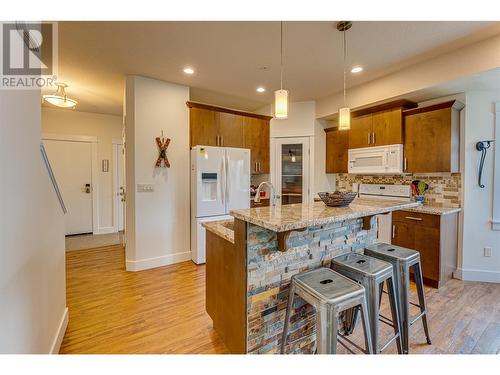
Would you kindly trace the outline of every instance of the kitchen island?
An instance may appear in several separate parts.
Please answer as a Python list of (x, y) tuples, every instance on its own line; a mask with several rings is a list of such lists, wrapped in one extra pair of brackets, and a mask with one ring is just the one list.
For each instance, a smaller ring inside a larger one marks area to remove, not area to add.
[[(204, 225), (206, 229), (206, 308), (213, 321), (214, 327), (232, 353), (275, 353), (279, 352), (290, 279), (294, 274), (329, 265), (332, 258), (350, 251), (359, 251), (376, 240), (377, 228), (375, 215), (418, 206), (416, 202), (400, 201), (384, 201), (357, 198), (346, 208), (328, 207), (321, 202), (264, 207), (231, 211), (234, 221), (209, 222)], [(315, 315), (312, 307), (297, 297), (291, 319), (290, 334), (286, 350), (290, 353), (312, 353), (315, 349)]]

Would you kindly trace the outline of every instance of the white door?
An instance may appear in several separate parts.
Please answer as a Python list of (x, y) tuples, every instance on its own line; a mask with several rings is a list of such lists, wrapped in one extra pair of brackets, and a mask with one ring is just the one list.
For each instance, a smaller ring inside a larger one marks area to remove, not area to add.
[(225, 208), (225, 148), (203, 146), (196, 146), (191, 151), (191, 160), (192, 218), (223, 215), (226, 213)]
[(89, 233), (93, 232), (92, 223), (92, 196), (91, 192), (92, 186), (92, 144), (88, 142), (65, 141), (59, 140), (43, 140), (47, 154), (60, 188), (62, 196), (68, 211), (65, 217), (66, 231), (66, 235)]
[(118, 144), (116, 146), (116, 176), (116, 182), (115, 193), (117, 208), (117, 214), (118, 230), (123, 232), (124, 228), (124, 205), (125, 197), (124, 174), (124, 150), (122, 145)]
[(274, 143), (274, 171), (272, 181), (277, 191), (281, 204), (306, 203), (310, 203), (310, 189), (309, 185), (310, 171), (310, 146), (309, 137), (295, 137), (291, 138), (275, 138)]
[(237, 148), (226, 148), (226, 211), (228, 214), (230, 210), (249, 208), (250, 206), (250, 150)]

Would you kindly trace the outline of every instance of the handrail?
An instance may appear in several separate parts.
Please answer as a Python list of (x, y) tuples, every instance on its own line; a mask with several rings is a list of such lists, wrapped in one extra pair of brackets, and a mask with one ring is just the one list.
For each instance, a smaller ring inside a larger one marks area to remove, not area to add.
[(57, 196), (63, 212), (64, 214), (68, 213), (65, 205), (59, 188), (49, 160), (46, 151), (42, 142), (40, 144), (40, 149), (42, 156), (44, 162), (48, 173)]

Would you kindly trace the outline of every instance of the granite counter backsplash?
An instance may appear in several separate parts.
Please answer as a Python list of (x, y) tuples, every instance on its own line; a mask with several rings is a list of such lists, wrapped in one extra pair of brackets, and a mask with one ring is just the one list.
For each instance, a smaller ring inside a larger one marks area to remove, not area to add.
[(337, 190), (352, 190), (352, 183), (379, 184), (401, 184), (406, 185), (415, 180), (422, 180), (429, 184), (429, 190), (425, 193), (426, 201), (426, 205), (440, 207), (445, 207), (456, 208), (461, 207), (462, 188), (461, 173), (434, 173), (432, 174), (419, 174), (397, 175), (368, 175), (336, 174), (336, 182)]

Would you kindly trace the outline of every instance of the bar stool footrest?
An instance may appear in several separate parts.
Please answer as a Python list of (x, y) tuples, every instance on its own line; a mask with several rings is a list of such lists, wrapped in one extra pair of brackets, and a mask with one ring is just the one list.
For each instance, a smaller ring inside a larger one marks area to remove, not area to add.
[(368, 354), (366, 350), (355, 343), (354, 342), (343, 335), (337, 334), (338, 342), (340, 342), (342, 341), (338, 339), (342, 339), (346, 341), (351, 345), (355, 347), (362, 352)]
[(423, 311), (412, 320), (410, 322), (410, 326), (414, 324), (418, 319), (422, 318), (423, 315), (426, 315), (426, 310)]

